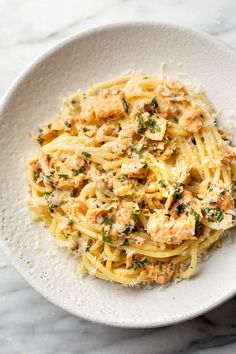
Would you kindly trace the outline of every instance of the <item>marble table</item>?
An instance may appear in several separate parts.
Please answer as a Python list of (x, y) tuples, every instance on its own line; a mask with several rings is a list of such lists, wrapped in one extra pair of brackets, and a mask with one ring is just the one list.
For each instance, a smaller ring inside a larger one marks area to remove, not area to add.
[[(67, 313), (51, 304), (29, 286), (11, 265), (4, 255), (0, 250), (0, 354), (41, 354), (108, 353), (162, 354), (189, 353), (200, 354), (236, 353), (236, 299), (232, 299), (217, 309), (199, 318), (180, 324), (160, 329), (132, 330), (112, 328), (82, 320)], [(8, 86), (22, 70), (27, 65), (37, 56), (62, 39), (71, 34), (87, 28), (110, 22), (131, 21), (139, 19), (160, 21), (176, 23), (205, 31), (217, 37), (236, 49), (236, 0), (85, 0), (56, 0), (0, 0), (0, 95), (2, 95)]]

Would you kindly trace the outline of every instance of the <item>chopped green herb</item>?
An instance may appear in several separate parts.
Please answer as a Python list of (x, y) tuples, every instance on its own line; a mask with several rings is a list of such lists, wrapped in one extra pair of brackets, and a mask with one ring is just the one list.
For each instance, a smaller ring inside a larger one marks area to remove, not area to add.
[(50, 130), (52, 126), (52, 124), (48, 124), (48, 129)]
[(139, 150), (136, 148), (132, 148), (132, 152), (133, 151), (139, 155), (139, 157), (142, 157), (144, 152), (146, 151), (142, 148)]
[(144, 267), (147, 263), (147, 258), (145, 258), (141, 260), (134, 260), (132, 263), (132, 264), (129, 269), (133, 269), (135, 270), (139, 268)]
[(204, 142), (205, 141), (204, 137), (201, 137), (201, 141)]
[(196, 224), (200, 223), (199, 222), (200, 215), (188, 204), (183, 204), (185, 203), (178, 205), (177, 210), (179, 215), (180, 214), (186, 212), (187, 212), (191, 213), (194, 217), (196, 221)]
[(194, 217), (196, 220), (197, 221), (198, 221), (200, 216), (196, 211), (191, 208), (191, 212)]
[(159, 106), (158, 105), (156, 97), (153, 97), (152, 102), (151, 100), (151, 105), (153, 109), (155, 109)]
[(176, 183), (175, 183), (173, 187), (174, 187), (173, 201), (175, 202), (179, 199), (180, 199), (181, 196), (180, 195), (182, 191), (181, 192), (181, 188), (183, 185), (183, 184), (178, 182)]
[(64, 123), (66, 128), (65, 130), (66, 132), (70, 132), (71, 130), (71, 123), (69, 121), (65, 121)]
[(158, 264), (158, 270), (161, 271), (162, 271), (162, 262), (159, 261)]
[(50, 205), (49, 208), (50, 212), (53, 213), (54, 213), (54, 209), (58, 207), (58, 205), (54, 203)]
[(144, 185), (147, 183), (147, 178), (142, 178), (144, 179), (140, 180), (140, 183)]
[(158, 125), (156, 120), (154, 119), (149, 119), (146, 123), (150, 128), (150, 129), (152, 133), (159, 132), (161, 131), (160, 126)]
[(84, 166), (82, 166), (77, 169), (78, 170), (73, 169), (72, 171), (73, 171), (75, 175), (78, 175), (84, 172)]
[(127, 239), (125, 239), (122, 245), (125, 246), (129, 245), (129, 240)]
[(61, 178), (65, 180), (68, 180), (69, 179), (69, 175), (67, 174), (58, 174), (59, 178)]
[(39, 128), (39, 133), (42, 133), (43, 131), (43, 129), (41, 128)]
[(37, 138), (38, 143), (41, 145), (43, 144), (45, 140), (44, 141), (44, 137), (43, 139), (41, 135), (40, 134)]
[(177, 193), (179, 193), (181, 189), (181, 187), (184, 185), (182, 183), (176, 182), (174, 185), (174, 191)]
[(210, 222), (214, 221), (218, 221), (221, 222), (224, 218), (224, 216), (222, 212), (223, 211), (212, 209), (207, 207), (205, 208), (204, 209), (205, 217), (208, 219), (206, 220)]
[(50, 196), (51, 194), (51, 192), (46, 191), (45, 193), (44, 191), (44, 196)]
[(53, 185), (53, 183), (52, 176), (50, 175), (45, 175), (46, 178), (48, 183), (51, 185)]
[(122, 182), (122, 183), (126, 181), (127, 179), (127, 177), (123, 175), (123, 176), (118, 177), (118, 181)]
[(130, 226), (127, 226), (123, 232), (124, 234), (128, 235), (132, 230)]
[(189, 204), (183, 204), (185, 203), (178, 205), (177, 208), (178, 214), (184, 213), (184, 212), (189, 210)]
[(112, 241), (108, 236), (107, 238), (107, 232), (103, 226), (101, 231), (102, 239), (105, 243), (110, 243), (111, 245)]
[(223, 215), (222, 211), (217, 211), (216, 213), (216, 217), (219, 222), (220, 222), (224, 219), (224, 215)]
[(137, 218), (140, 213), (140, 209), (138, 208), (133, 208), (132, 217), (131, 215), (132, 221), (133, 219), (136, 223), (137, 219)]
[(90, 158), (91, 156), (91, 154), (87, 152), (82, 152), (81, 155), (86, 158)]
[(142, 114), (140, 114), (137, 116), (138, 126), (138, 131), (142, 136), (144, 133), (144, 120)]
[(126, 102), (125, 98), (122, 99), (124, 109), (127, 114), (129, 109), (128, 105), (127, 100)]
[(112, 225), (113, 223), (113, 222), (112, 218), (106, 217), (103, 219), (103, 223), (106, 225)]
[(148, 168), (148, 163), (147, 162), (143, 162), (143, 167), (146, 171)]
[(85, 249), (85, 252), (89, 252), (90, 248), (88, 245)]
[(161, 141), (165, 144), (167, 144), (169, 142), (169, 138), (165, 138)]
[(207, 207), (205, 209), (204, 207), (204, 212), (206, 217), (208, 221), (211, 221), (211, 218), (210, 213), (212, 209), (211, 209)]
[(175, 116), (174, 115), (173, 119), (176, 123), (177, 125), (179, 122), (179, 118)]
[(141, 208), (146, 208), (146, 203), (143, 199), (140, 204), (141, 206)]
[(34, 183), (35, 181), (36, 183), (39, 176), (39, 171), (33, 171), (33, 177)]
[(162, 187), (166, 186), (167, 181), (163, 179), (161, 180), (159, 180), (158, 183), (162, 186), (164, 186)]

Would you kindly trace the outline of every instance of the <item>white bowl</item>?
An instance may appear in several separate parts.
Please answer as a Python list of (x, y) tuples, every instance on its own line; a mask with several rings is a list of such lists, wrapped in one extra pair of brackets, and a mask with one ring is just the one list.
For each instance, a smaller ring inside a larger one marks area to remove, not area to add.
[(101, 82), (123, 74), (128, 71), (142, 71), (148, 74), (160, 75), (162, 63), (167, 63), (167, 71), (170, 77), (176, 78), (180, 72), (185, 73), (184, 80), (194, 84), (200, 84), (217, 111), (223, 112), (222, 124), (227, 125), (230, 110), (236, 112), (236, 56), (235, 52), (206, 34), (198, 33), (182, 28), (166, 24), (144, 23), (111, 25), (81, 33), (67, 39), (34, 62), (21, 76), (5, 96), (1, 107), (0, 152), (1, 174), (0, 172), (1, 224), (1, 245), (12, 262), (30, 284), (52, 302), (72, 313), (87, 319), (115, 326), (134, 327), (150, 327), (168, 325), (200, 315), (232, 297), (236, 291), (236, 242), (226, 246), (221, 250), (214, 252), (210, 258), (200, 266), (198, 274), (190, 280), (171, 285), (162, 292), (157, 286), (151, 290), (143, 289), (124, 288), (115, 284), (79, 277), (74, 271), (74, 259), (64, 250), (57, 248), (53, 239), (41, 224), (32, 222), (26, 205), (27, 193), (25, 170), (26, 161), (36, 148), (28, 133), (35, 132), (40, 123), (52, 117), (59, 109), (61, 98), (79, 88), (85, 89), (90, 81)]

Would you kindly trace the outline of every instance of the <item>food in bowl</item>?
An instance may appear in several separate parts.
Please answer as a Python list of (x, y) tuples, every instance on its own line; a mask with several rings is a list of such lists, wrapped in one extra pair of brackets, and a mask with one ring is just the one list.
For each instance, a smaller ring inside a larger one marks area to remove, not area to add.
[(231, 137), (225, 130), (216, 126), (216, 115), (204, 95), (178, 81), (170, 81), (150, 76), (128, 75), (97, 86), (91, 86), (86, 93), (77, 92), (66, 98), (58, 115), (40, 128), (36, 139), (40, 145), (37, 153), (29, 162), (29, 184), (32, 197), (28, 200), (36, 221), (44, 221), (60, 247), (66, 247), (78, 260), (78, 271), (84, 275), (89, 274), (102, 279), (129, 285), (152, 283), (165, 284), (175, 279), (189, 278), (195, 271), (199, 259), (213, 246), (218, 244), (224, 231), (234, 226), (236, 213), (234, 207), (236, 171), (234, 163), (236, 156)]

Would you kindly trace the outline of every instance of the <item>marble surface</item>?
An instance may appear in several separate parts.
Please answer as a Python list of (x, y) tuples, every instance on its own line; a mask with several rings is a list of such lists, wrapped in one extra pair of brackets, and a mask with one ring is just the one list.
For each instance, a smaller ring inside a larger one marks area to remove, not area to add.
[[(111, 354), (115, 353), (146, 354), (156, 353), (160, 354), (189, 353), (200, 354), (236, 353), (236, 298), (232, 299), (217, 309), (199, 318), (181, 324), (159, 329), (131, 330), (112, 328), (92, 323), (75, 317), (50, 304), (39, 294), (31, 288), (10, 264), (4, 254), (0, 250), (0, 353), (7, 354), (46, 354), (103, 353)], [(205, 31), (217, 37), (236, 49), (236, 0), (85, 0), (56, 0), (0, 0), (0, 97), (9, 85), (22, 70), (37, 56), (65, 37), (83, 29), (110, 22), (131, 21), (141, 19), (176, 23)]]

